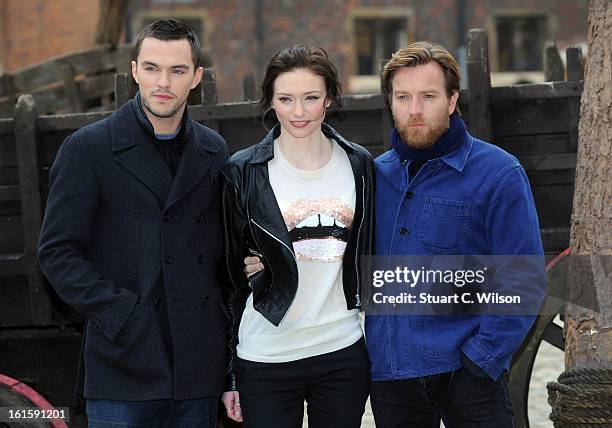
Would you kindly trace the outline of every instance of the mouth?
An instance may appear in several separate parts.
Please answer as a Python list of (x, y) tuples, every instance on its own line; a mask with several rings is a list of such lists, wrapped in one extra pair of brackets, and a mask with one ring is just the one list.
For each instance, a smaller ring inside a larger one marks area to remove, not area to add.
[(310, 122), (311, 121), (302, 120), (304, 121), (290, 121), (293, 127), (299, 128), (303, 128), (307, 126)]
[(162, 101), (167, 101), (172, 99), (174, 97), (168, 94), (155, 94), (153, 95), (157, 100)]

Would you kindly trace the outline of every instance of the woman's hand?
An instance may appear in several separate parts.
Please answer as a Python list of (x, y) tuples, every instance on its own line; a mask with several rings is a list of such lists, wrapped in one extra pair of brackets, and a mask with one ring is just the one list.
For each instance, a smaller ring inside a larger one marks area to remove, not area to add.
[(241, 408), (240, 409), (239, 391), (225, 391), (222, 397), (222, 401), (226, 409), (226, 413), (229, 418), (237, 422), (243, 422)]
[(256, 273), (264, 269), (264, 266), (261, 260), (258, 256), (249, 256), (244, 259), (244, 272), (248, 279), (249, 278)]

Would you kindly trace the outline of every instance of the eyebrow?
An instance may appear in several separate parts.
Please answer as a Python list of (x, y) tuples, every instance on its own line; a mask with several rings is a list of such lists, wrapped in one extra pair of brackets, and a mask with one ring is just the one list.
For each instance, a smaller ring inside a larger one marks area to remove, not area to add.
[[(421, 93), (440, 93), (440, 91), (436, 89), (432, 88), (428, 88), (418, 92)], [(393, 93), (396, 94), (405, 94), (409, 93), (409, 91), (401, 90), (394, 90)]]
[[(179, 64), (175, 65), (171, 65), (170, 68), (186, 69), (187, 71), (189, 68), (189, 66), (185, 64)], [(149, 65), (157, 67), (159, 67), (159, 65), (153, 62), (149, 61), (142, 61), (143, 65)]]
[[(320, 94), (321, 94), (321, 91), (315, 90), (313, 91), (309, 91), (304, 93), (303, 95)], [(276, 95), (279, 95), (292, 96), (293, 94), (281, 92), (277, 92)]]

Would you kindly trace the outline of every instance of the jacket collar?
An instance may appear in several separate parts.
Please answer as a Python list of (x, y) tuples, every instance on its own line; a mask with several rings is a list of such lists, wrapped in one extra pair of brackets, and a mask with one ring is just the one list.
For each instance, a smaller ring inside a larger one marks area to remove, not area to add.
[[(251, 164), (266, 163), (274, 158), (274, 140), (280, 136), (281, 129), (279, 123), (271, 129), (261, 142), (255, 146), (255, 152), (250, 162)], [(353, 153), (357, 151), (350, 142), (343, 137), (329, 125), (325, 123), (322, 123), (322, 133), (328, 138), (333, 138), (345, 151)]]
[(211, 153), (219, 152), (219, 147), (206, 136), (201, 134), (196, 137), (194, 128), (187, 112), (183, 116), (184, 128), (183, 137), (186, 141), (181, 160), (176, 176), (173, 178), (159, 153), (155, 147), (150, 134), (152, 127), (147, 131), (147, 125), (138, 120), (138, 112), (139, 108), (137, 99), (133, 99), (122, 107), (110, 117), (110, 144), (116, 160), (125, 169), (154, 193), (158, 199), (161, 207), (167, 207), (173, 204), (189, 192), (203, 177), (208, 170), (208, 166), (211, 161)]
[[(464, 143), (460, 145), (457, 149), (439, 158), (440, 160), (459, 172), (462, 172), (465, 166), (473, 145), (473, 138), (466, 129), (457, 137), (463, 139)], [(399, 155), (395, 149), (393, 149), (382, 155), (381, 162), (388, 163), (395, 161), (399, 163), (401, 159)]]
[[(111, 147), (113, 152), (121, 151), (152, 140), (156, 140), (154, 129), (148, 118), (142, 109), (140, 95), (138, 92), (135, 97), (125, 104), (110, 117), (111, 123), (111, 128), (115, 131), (111, 140)], [(207, 138), (194, 138), (193, 121), (189, 114), (189, 109), (185, 108), (181, 122), (180, 130), (176, 138), (181, 139), (187, 143), (194, 141), (199, 150), (205, 153), (217, 153), (220, 149), (214, 142)], [(121, 133), (123, 136), (119, 137)]]

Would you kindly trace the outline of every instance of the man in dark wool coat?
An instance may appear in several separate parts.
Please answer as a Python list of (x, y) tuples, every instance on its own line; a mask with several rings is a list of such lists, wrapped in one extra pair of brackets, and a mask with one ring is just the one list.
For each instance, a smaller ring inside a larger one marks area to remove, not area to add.
[(140, 32), (135, 45), (132, 74), (139, 87), (139, 94), (109, 117), (76, 131), (61, 146), (50, 172), (50, 190), (39, 245), (40, 267), (63, 300), (77, 309), (86, 319), (79, 388), (86, 400), (86, 410), (90, 427), (129, 426), (215, 427), (218, 400), (223, 387), (225, 356), (225, 315), (216, 268), (223, 250), (218, 212), (217, 174), (229, 154), (221, 136), (191, 119), (186, 108), (187, 95), (201, 80), (203, 69), (199, 67), (200, 45), (195, 32), (182, 22), (165, 18), (152, 23)]

